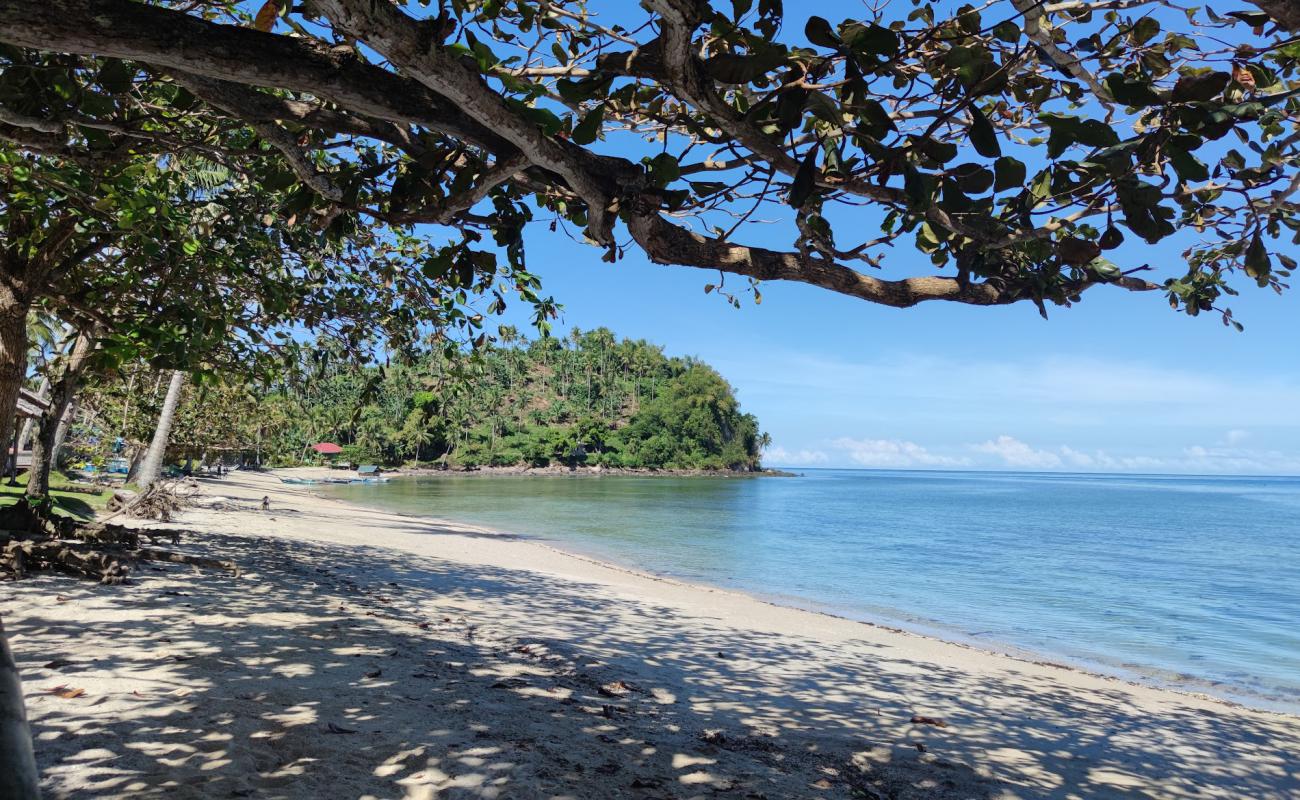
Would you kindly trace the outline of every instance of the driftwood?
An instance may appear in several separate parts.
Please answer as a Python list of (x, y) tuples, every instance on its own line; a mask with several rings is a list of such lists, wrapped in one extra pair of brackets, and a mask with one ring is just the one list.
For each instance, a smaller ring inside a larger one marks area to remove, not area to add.
[(118, 584), (124, 582), (129, 574), (129, 566), (117, 557), (106, 552), (85, 551), (68, 542), (52, 540), (12, 540), (6, 544), (3, 552), (0, 556), (0, 568), (19, 578), (37, 570), (56, 570), (95, 580), (105, 584)]
[(106, 508), (115, 515), (124, 513), (132, 517), (151, 519), (167, 522), (171, 520), (173, 515), (189, 505), (191, 499), (199, 490), (198, 484), (191, 479), (176, 481), (158, 481), (152, 484), (143, 492), (137, 495), (132, 495), (125, 492), (115, 492)]
[(241, 573), (233, 561), (210, 558), (139, 546), (134, 541), (128, 545), (110, 543), (102, 546), (95, 546), (81, 540), (47, 539), (11, 539), (0, 552), (0, 573), (9, 573), (12, 577), (21, 578), (34, 571), (51, 570), (65, 572), (107, 584), (120, 584), (129, 578), (131, 566), (140, 561), (168, 562), (226, 571), (237, 577)]
[(74, 519), (53, 515), (49, 502), (33, 505), (23, 498), (13, 505), (0, 509), (0, 576), (19, 578), (38, 570), (57, 570), (112, 585), (127, 581), (132, 564), (142, 561), (159, 561), (227, 571), (236, 576), (240, 573), (234, 562), (191, 555), (140, 546), (143, 538), (155, 545), (160, 539), (175, 544), (179, 543), (181, 531), (173, 529), (136, 529), (109, 521), (122, 514), (165, 521), (186, 505), (198, 487), (193, 481), (156, 482), (143, 493), (134, 497), (115, 494), (107, 517), (87, 525), (79, 525)]

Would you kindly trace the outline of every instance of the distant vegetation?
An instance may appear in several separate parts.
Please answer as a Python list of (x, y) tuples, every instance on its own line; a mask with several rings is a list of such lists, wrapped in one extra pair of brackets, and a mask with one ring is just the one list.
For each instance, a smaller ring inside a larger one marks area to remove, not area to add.
[[(413, 363), (359, 368), (325, 353), (271, 386), (187, 386), (171, 448), (172, 459), (210, 460), (233, 451), (271, 466), (313, 461), (312, 442), (334, 442), (344, 446), (339, 461), (393, 465), (413, 462), (451, 467), (580, 465), (635, 469), (714, 470), (755, 470), (767, 440), (753, 415), (742, 413), (731, 386), (711, 367), (695, 359), (664, 356), (660, 348), (644, 341), (620, 340), (607, 328), (527, 341), (507, 325), (495, 345), (486, 345), (472, 359), (429, 355)], [(128, 401), (117, 387), (104, 386), (95, 393), (104, 418), (114, 418)], [(134, 402), (142, 411), (134, 439), (146, 438), (156, 402), (147, 394)], [(83, 430), (81, 440), (107, 440)]]

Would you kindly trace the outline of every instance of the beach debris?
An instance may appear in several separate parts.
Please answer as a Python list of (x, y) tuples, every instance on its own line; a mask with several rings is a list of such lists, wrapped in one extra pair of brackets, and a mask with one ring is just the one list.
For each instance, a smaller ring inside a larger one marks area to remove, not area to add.
[(75, 688), (64, 685), (60, 685), (47, 690), (49, 694), (57, 696), (64, 699), (73, 699), (84, 696), (86, 692), (85, 688)]
[(925, 716), (915, 715), (911, 719), (911, 723), (919, 725), (931, 725), (939, 727), (947, 727), (948, 723), (943, 719)]
[(915, 742), (914, 745), (918, 752), (923, 753), (928, 752), (926, 745), (920, 742)]
[(73, 665), (76, 662), (66, 659), (55, 659), (44, 664), (42, 668), (53, 670), (59, 670), (65, 667)]
[(491, 688), (496, 688), (515, 689), (527, 687), (529, 683), (526, 679), (519, 677), (509, 677), (497, 681), (491, 685)]
[(611, 682), (601, 685), (598, 689), (599, 694), (609, 697), (620, 698), (625, 696), (634, 691), (639, 691), (636, 687), (621, 680)]
[(699, 738), (706, 743), (714, 745), (724, 745), (727, 741), (725, 733), (720, 729), (707, 729), (701, 732)]
[(730, 660), (731, 657), (723, 651), (717, 651), (714, 657), (721, 659)]
[(833, 787), (833, 783), (827, 778), (822, 778), (811, 783), (811, 787), (819, 789), (829, 789)]
[(376, 668), (363, 674), (363, 678), (372, 679), (380, 677), (382, 674), (382, 668)]
[(357, 729), (344, 728), (332, 722), (327, 722), (326, 732), (332, 734), (353, 734), (357, 733)]
[(636, 778), (631, 783), (631, 788), (648, 789), (658, 788), (662, 785), (662, 781), (655, 779)]

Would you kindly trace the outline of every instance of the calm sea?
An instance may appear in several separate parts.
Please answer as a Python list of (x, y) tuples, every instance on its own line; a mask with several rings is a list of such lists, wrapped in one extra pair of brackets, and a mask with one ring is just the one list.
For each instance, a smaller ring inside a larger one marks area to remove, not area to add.
[(541, 537), (558, 545), (647, 571), (742, 590), (788, 604), (1050, 658), (1115, 674), (1243, 700), (1261, 707), (1300, 711), (1300, 478), (1273, 478), (807, 470), (798, 478), (640, 478), (636, 477), (402, 478), (383, 484), (328, 487), (332, 496), (389, 510), (435, 516)]

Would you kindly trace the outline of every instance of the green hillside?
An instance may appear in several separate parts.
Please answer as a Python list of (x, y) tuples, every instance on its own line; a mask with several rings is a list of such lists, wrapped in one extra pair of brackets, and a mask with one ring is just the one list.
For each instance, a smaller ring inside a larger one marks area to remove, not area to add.
[(465, 364), (431, 356), (413, 365), (359, 370), (341, 367), (261, 396), (254, 413), (264, 454), (274, 463), (300, 461), (306, 443), (331, 440), (345, 446), (345, 459), (390, 464), (418, 462), (460, 467), (565, 464), (637, 469), (756, 470), (765, 439), (754, 416), (742, 412), (730, 385), (711, 367), (695, 359), (664, 356), (660, 348), (644, 341), (620, 340), (603, 328), (558, 338), (521, 339), (513, 329), (504, 328), (499, 342)]

